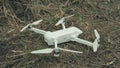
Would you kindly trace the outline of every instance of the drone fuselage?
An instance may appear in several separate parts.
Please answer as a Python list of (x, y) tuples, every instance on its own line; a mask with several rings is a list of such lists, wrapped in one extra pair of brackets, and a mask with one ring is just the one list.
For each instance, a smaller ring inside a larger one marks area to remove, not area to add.
[(78, 37), (78, 35), (79, 35), (83, 32), (81, 30), (75, 27), (70, 27), (68, 28), (59, 30), (52, 32), (46, 32), (48, 33), (44, 34), (44, 38), (48, 45), (54, 45), (54, 40), (57, 40), (58, 42), (58, 44), (66, 42), (71, 41), (72, 37)]
[(74, 15), (69, 15), (71, 16), (64, 17), (57, 22), (56, 25), (56, 26), (60, 24), (61, 24), (63, 29), (51, 32), (52, 31), (46, 31), (32, 27), (33, 25), (37, 25), (43, 20), (39, 20), (27, 25), (23, 28), (22, 27), (21, 32), (28, 28), (29, 30), (37, 33), (40, 34), (44, 35), (44, 39), (49, 46), (54, 45), (54, 48), (49, 48), (38, 50), (32, 51), (31, 54), (46, 54), (54, 52), (54, 56), (57, 57), (58, 57), (61, 50), (64, 51), (76, 53), (81, 53), (83, 52), (71, 50), (58, 47), (58, 44), (67, 42), (72, 41), (73, 41), (84, 44), (85, 45), (91, 46), (92, 47), (94, 52), (96, 52), (99, 46), (100, 36), (96, 29), (94, 31), (96, 38), (94, 41), (95, 42), (91, 42), (77, 37), (81, 34), (82, 34), (82, 31), (76, 27), (71, 27), (67, 28), (65, 27), (65, 23), (64, 21), (65, 19), (73, 16)]

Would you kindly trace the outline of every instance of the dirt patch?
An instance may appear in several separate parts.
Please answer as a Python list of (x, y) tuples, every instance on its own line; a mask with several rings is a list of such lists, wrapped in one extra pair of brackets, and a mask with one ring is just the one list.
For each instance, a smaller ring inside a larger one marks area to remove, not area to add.
[[(114, 1), (114, 0), (68, 0), (61, 1), (59, 0), (53, 1), (55, 0), (24, 0), (26, 1), (20, 0), (1, 0), (0, 3), (0, 67), (3, 68), (41, 68), (39, 67), (46, 68), (97, 68), (120, 68), (120, 16), (120, 1), (118, 0)], [(66, 25), (67, 27), (71, 26), (75, 26), (79, 28), (84, 32), (80, 37), (84, 39), (86, 39), (92, 42), (95, 38), (93, 30), (97, 29), (100, 34), (101, 38), (100, 41), (100, 47), (96, 53), (92, 53), (92, 48), (86, 46), (75, 42), (70, 42), (62, 44), (60, 44), (60, 47), (77, 50), (85, 52), (83, 54), (79, 54), (67, 53), (62, 52), (60, 57), (59, 58), (55, 58), (52, 54), (44, 55), (36, 55), (24, 54), (31, 51), (48, 47), (46, 43), (44, 42), (43, 37), (42, 35), (36, 34), (27, 30), (22, 33), (20, 33), (20, 29), (29, 23), (39, 19), (43, 19), (43, 22), (39, 24), (41, 25), (35, 26), (36, 27), (44, 30), (48, 30), (52, 31), (56, 30), (61, 29), (61, 26), (56, 27), (55, 24), (58, 20), (64, 16), (70, 15), (74, 14), (76, 15), (66, 21)], [(16, 53), (12, 52), (11, 50), (22, 51), (24, 52)]]

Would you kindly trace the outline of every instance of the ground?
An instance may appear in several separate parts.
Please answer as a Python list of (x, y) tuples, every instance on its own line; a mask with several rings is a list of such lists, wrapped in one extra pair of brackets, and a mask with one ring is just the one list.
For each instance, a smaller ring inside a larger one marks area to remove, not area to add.
[[(0, 68), (120, 68), (120, 0), (0, 0)], [(65, 52), (61, 52), (60, 57), (56, 58), (52, 55), (54, 54), (40, 55), (33, 55), (29, 54), (30, 51), (39, 49), (46, 48), (48, 47), (46, 43), (44, 42), (43, 37), (43, 36), (27, 30), (21, 33), (20, 30), (21, 29), (27, 24), (40, 19), (44, 19), (43, 20), (39, 25), (35, 26), (34, 27), (42, 29), (48, 31), (54, 31), (62, 28), (60, 27), (62, 26), (55, 26), (56, 22), (61, 18), (65, 16), (71, 15), (74, 14), (75, 16), (70, 18), (66, 20), (66, 27), (75, 26), (82, 30), (84, 32), (79, 37), (93, 42), (95, 38), (94, 33), (94, 29), (97, 29), (101, 37), (100, 42), (100, 47), (99, 47), (97, 52), (95, 53), (93, 52), (91, 47), (74, 42), (70, 42), (61, 44), (59, 44), (59, 47), (76, 50), (81, 51), (83, 51), (83, 54), (77, 54)]]

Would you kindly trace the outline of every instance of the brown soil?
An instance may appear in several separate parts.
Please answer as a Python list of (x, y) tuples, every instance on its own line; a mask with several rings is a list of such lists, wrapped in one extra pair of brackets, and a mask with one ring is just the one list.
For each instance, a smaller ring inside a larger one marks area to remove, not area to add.
[[(120, 0), (0, 0), (0, 68), (120, 68)], [(100, 34), (101, 37), (100, 42), (100, 46), (97, 52), (95, 53), (93, 52), (91, 47), (74, 42), (70, 42), (58, 45), (64, 48), (82, 51), (85, 53), (81, 54), (77, 54), (64, 52), (61, 52), (60, 57), (58, 58), (53, 57), (53, 54), (43, 55), (35, 55), (25, 54), (31, 51), (48, 47), (46, 43), (45, 42), (44, 43), (43, 36), (27, 30), (21, 33), (20, 34), (20, 29), (29, 23), (30, 23), (36, 20), (43, 19), (44, 21), (37, 26), (34, 27), (36, 27), (44, 30), (48, 30), (52, 31), (57, 30), (62, 28), (60, 26), (56, 27), (55, 24), (58, 20), (64, 16), (67, 16), (73, 14), (75, 14), (75, 16), (67, 20), (66, 23), (67, 27), (71, 26), (75, 26), (79, 28), (84, 32), (80, 37), (84, 39), (86, 39), (90, 41), (94, 41), (95, 38), (94, 33), (94, 29), (97, 29)], [(11, 50), (20, 51), (18, 54), (18, 52), (16, 53)]]

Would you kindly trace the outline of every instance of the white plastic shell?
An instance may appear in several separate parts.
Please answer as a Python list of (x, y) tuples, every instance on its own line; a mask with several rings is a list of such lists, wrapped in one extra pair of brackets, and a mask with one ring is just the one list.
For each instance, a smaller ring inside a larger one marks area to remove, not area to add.
[(78, 35), (79, 35), (83, 32), (81, 30), (75, 27), (71, 27), (64, 29), (52, 32), (47, 32), (44, 36), (44, 38), (48, 45), (54, 45), (54, 40), (57, 40), (58, 45), (59, 43), (63, 43), (66, 42), (71, 41), (72, 37), (75, 36), (73, 37), (78, 37)]

